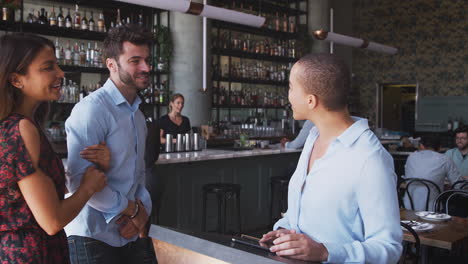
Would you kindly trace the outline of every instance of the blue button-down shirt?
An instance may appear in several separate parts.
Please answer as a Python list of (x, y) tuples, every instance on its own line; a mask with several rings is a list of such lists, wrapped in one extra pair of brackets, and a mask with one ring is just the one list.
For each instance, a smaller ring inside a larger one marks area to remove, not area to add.
[(303, 149), (297, 168), (292, 177), (289, 184), (288, 201), (288, 210), (284, 218), (280, 219), (275, 225), (275, 229), (281, 228), (294, 229), (299, 233), (304, 233), (319, 243), (323, 243), (329, 253), (328, 262), (335, 263), (396, 263), (401, 255), (402, 232), (400, 226), (400, 219), (396, 188), (396, 176), (394, 172), (393, 159), (382, 146), (377, 138), (369, 129), (367, 120), (354, 118), (355, 122), (337, 138), (331, 142), (324, 156), (315, 161), (309, 173), (307, 171), (311, 153), (319, 132), (316, 127), (312, 128)]
[(118, 226), (114, 223), (119, 217), (121, 212), (128, 206), (128, 200), (141, 199), (149, 215), (151, 211), (151, 198), (145, 187), (145, 166), (144, 162), (145, 142), (147, 131), (144, 116), (138, 108), (141, 101), (138, 96), (132, 105), (125, 99), (113, 82), (109, 79), (102, 87), (85, 98), (75, 106), (65, 125), (67, 135), (68, 155), (66, 185), (70, 193), (76, 192), (86, 168), (93, 164), (81, 158), (79, 154), (85, 147), (105, 141), (111, 153), (110, 171), (106, 172), (107, 180), (107, 186), (98, 193), (94, 194), (75, 219), (66, 226), (65, 230), (68, 236), (74, 235), (88, 237), (102, 241), (112, 246), (119, 247), (137, 239), (137, 237), (127, 240), (119, 235)]
[(454, 148), (447, 151), (446, 151), (445, 155), (450, 158), (452, 159), (462, 176), (468, 176), (468, 156), (467, 154), (464, 158), (463, 156), (458, 148)]

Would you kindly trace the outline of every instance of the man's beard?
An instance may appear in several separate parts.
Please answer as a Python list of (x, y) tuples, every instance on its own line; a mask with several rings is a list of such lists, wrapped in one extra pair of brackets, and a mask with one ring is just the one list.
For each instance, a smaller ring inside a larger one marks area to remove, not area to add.
[(119, 65), (118, 70), (118, 72), (120, 80), (126, 85), (130, 87), (134, 88), (138, 90), (142, 90), (147, 88), (149, 86), (147, 85), (146, 85), (143, 87), (138, 86), (136, 82), (135, 83), (135, 78), (136, 78), (143, 75), (144, 76), (149, 76), (149, 73), (143, 73), (145, 72), (139, 73), (134, 79), (128, 72), (124, 71)]
[(468, 148), (468, 144), (464, 144), (464, 145), (460, 147), (458, 145), (457, 148), (461, 151), (466, 151)]

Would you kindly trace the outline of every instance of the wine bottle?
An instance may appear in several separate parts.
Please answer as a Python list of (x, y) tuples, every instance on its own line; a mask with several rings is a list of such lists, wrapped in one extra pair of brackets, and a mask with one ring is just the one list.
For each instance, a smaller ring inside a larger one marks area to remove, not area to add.
[(65, 27), (65, 19), (62, 13), (62, 8), (60, 5), (59, 9), (59, 13), (57, 17), (57, 21), (58, 27)]

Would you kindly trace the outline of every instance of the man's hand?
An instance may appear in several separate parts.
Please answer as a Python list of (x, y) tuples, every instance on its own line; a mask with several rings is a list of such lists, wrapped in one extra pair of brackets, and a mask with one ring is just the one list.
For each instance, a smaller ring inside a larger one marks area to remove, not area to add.
[(287, 229), (279, 229), (277, 230), (271, 231), (263, 235), (261, 239), (258, 241), (261, 243), (271, 243), (276, 239), (282, 234), (287, 234), (291, 233), (291, 231)]
[(129, 239), (133, 237), (139, 233), (140, 231), (130, 219), (128, 216), (125, 215), (121, 217), (115, 223), (119, 225), (119, 232), (121, 236), (127, 239)]
[(139, 207), (139, 210), (137, 215), (132, 219), (130, 219), (133, 224), (137, 227), (139, 232), (141, 232), (145, 230), (146, 224), (148, 220), (148, 215), (145, 208), (143, 204), (140, 200), (137, 200), (134, 202), (138, 203)]
[(85, 159), (98, 165), (100, 169), (101, 169), (105, 172), (109, 170), (110, 166), (110, 162), (111, 156), (109, 148), (107, 147), (105, 142), (99, 142), (101, 143), (95, 145), (89, 146), (83, 149), (80, 153), (81, 158)]
[(270, 248), (271, 251), (276, 253), (279, 256), (285, 256), (296, 259), (308, 261), (326, 261), (328, 258), (328, 252), (324, 245), (313, 240), (305, 234), (297, 234), (295, 230), (290, 230), (289, 234), (285, 233), (280, 234), (278, 238), (273, 241), (274, 246)]
[(284, 137), (280, 140), (281, 146), (282, 147), (284, 148), (286, 143), (290, 141), (288, 138)]

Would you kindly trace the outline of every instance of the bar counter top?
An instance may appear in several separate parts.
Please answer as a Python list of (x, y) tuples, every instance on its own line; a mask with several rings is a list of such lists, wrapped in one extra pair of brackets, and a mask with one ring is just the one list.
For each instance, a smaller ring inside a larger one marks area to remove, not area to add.
[(158, 161), (155, 163), (159, 165), (164, 164), (168, 164), (189, 162), (204, 161), (237, 158), (241, 158), (255, 156), (271, 155), (291, 153), (297, 153), (303, 150), (295, 150), (280, 148), (282, 149), (263, 149), (241, 150), (243, 151), (235, 150), (211, 149), (205, 149), (201, 151), (186, 152), (172, 153), (160, 153)]

